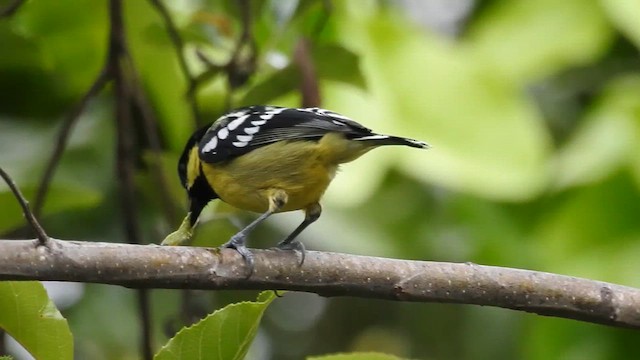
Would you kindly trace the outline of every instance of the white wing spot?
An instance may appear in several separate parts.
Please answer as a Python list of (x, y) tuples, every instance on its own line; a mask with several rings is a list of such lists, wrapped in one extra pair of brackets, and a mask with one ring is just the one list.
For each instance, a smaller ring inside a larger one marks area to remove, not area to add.
[(239, 117), (247, 114), (249, 112), (245, 110), (243, 111), (239, 111), (228, 113), (224, 115), (217, 119), (217, 121), (219, 121), (232, 117)]
[(210, 152), (212, 150), (216, 148), (218, 142), (218, 138), (215, 136), (210, 140), (208, 141), (202, 149), (202, 153)]
[(341, 126), (345, 126), (347, 125), (342, 122), (336, 120), (332, 120), (333, 123)]
[(347, 120), (353, 120), (348, 117), (337, 113), (327, 111), (326, 114), (327, 115), (331, 117)]
[(269, 109), (265, 109), (266, 111), (262, 114), (259, 117), (264, 120), (269, 120), (273, 118), (274, 116), (279, 114), (286, 110), (286, 108), (273, 108)]
[(227, 128), (230, 130), (234, 130), (244, 122), (249, 116), (250, 115), (243, 115), (232, 121), (227, 124)]
[(322, 109), (317, 107), (314, 107), (310, 108), (301, 108), (297, 110), (318, 114), (324, 116), (351, 121), (353, 120), (348, 117), (340, 114), (324, 109)]
[(219, 130), (217, 135), (219, 138), (223, 140), (227, 138), (229, 134), (229, 130), (225, 127)]
[(248, 142), (242, 142), (238, 141), (240, 142), (233, 142), (232, 145), (238, 147), (244, 147), (248, 145)]
[(259, 127), (257, 126), (253, 127), (249, 127), (244, 129), (244, 132), (247, 134), (251, 135), (257, 133), (259, 131)]
[(386, 135), (372, 135), (370, 136), (366, 136), (358, 138), (357, 138), (352, 139), (358, 141), (367, 140), (375, 140), (386, 139), (390, 137)]
[(260, 126), (265, 124), (266, 122), (266, 120), (254, 120), (256, 121), (251, 121), (251, 124), (255, 126)]
[(253, 136), (251, 135), (238, 135), (237, 138), (238, 141), (243, 142), (248, 142), (252, 140)]

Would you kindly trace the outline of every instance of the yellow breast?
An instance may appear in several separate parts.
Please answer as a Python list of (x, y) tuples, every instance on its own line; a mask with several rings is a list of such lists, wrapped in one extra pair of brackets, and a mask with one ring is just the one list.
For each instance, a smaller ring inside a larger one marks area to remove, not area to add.
[(288, 203), (279, 211), (289, 211), (302, 209), (319, 201), (335, 174), (338, 165), (329, 159), (319, 150), (319, 142), (303, 141), (281, 142), (268, 145), (236, 158), (228, 162), (217, 164), (203, 164), (203, 171), (209, 183), (222, 200), (235, 207), (246, 210), (257, 212), (265, 212), (268, 208), (268, 193), (274, 189), (282, 189), (288, 194)]

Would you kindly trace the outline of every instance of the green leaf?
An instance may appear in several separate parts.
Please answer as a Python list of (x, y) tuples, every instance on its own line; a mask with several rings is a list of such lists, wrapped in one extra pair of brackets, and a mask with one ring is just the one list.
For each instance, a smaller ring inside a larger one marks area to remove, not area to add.
[(8, 281), (0, 283), (0, 326), (37, 359), (52, 359), (61, 360), (73, 358), (73, 340), (67, 322), (49, 298), (43, 286), (38, 282), (21, 282)]
[[(362, 89), (365, 88), (366, 82), (360, 68), (360, 60), (359, 56), (350, 50), (340, 45), (334, 44), (328, 44), (324, 45), (314, 45), (311, 51), (314, 64), (316, 68), (316, 75), (320, 81), (329, 80), (352, 85)], [(295, 64), (291, 64), (284, 68), (273, 72), (265, 77), (247, 91), (239, 102), (242, 105), (267, 104), (284, 95), (297, 90), (300, 84), (300, 76)]]
[[(637, 274), (640, 270), (640, 264), (628, 259), (640, 256), (640, 229), (637, 216), (640, 212), (640, 203), (638, 199), (638, 191), (631, 175), (627, 171), (619, 173), (591, 186), (578, 187), (567, 192), (563, 199), (545, 209), (540, 219), (538, 229), (532, 233), (536, 246), (544, 255), (539, 259), (544, 263), (539, 265), (547, 271), (595, 279), (605, 279), (631, 286), (640, 286)], [(617, 259), (614, 261), (602, 261), (602, 259)]]
[(299, 75), (296, 69), (292, 66), (287, 66), (268, 75), (261, 81), (249, 89), (239, 102), (240, 105), (268, 104), (274, 99), (284, 95), (298, 88), (299, 80)]
[(244, 359), (251, 343), (256, 334), (260, 321), (265, 310), (275, 297), (274, 292), (266, 291), (260, 294), (256, 302), (243, 302), (231, 304), (220, 310), (216, 311), (191, 327), (184, 328), (164, 346), (160, 350), (153, 359), (159, 360), (170, 359), (182, 359), (186, 360), (197, 359), (217, 359), (221, 360)]
[[(559, 189), (596, 182), (611, 174), (629, 162), (640, 165), (640, 156), (638, 150), (638, 143), (640, 139), (640, 99), (637, 95), (640, 91), (640, 76), (634, 75), (626, 75), (613, 80), (604, 91), (596, 106), (592, 109), (585, 120), (558, 154), (555, 165), (557, 173), (554, 185)], [(636, 167), (636, 172), (640, 176), (640, 167)]]
[(148, 34), (150, 28), (159, 24), (164, 28), (160, 18), (148, 2), (124, 2), (125, 8), (125, 16), (130, 51), (141, 81), (161, 128), (163, 134), (173, 134), (164, 138), (169, 148), (178, 151), (182, 150), (185, 141), (190, 135), (194, 128), (195, 123), (185, 98), (187, 90), (187, 82), (179, 67), (176, 50), (167, 35), (166, 31), (157, 34), (159, 38), (164, 36), (164, 41), (160, 39), (150, 41)]
[[(530, 198), (541, 191), (548, 179), (546, 163), (550, 148), (550, 137), (539, 114), (520, 86), (506, 79), (484, 63), (479, 61), (465, 47), (455, 47), (396, 17), (379, 13), (364, 20), (362, 24), (354, 24), (350, 18), (342, 19), (346, 43), (363, 55), (362, 66), (369, 90), (363, 103), (354, 105), (345, 97), (336, 100), (334, 110), (349, 109), (346, 115), (362, 121), (376, 131), (414, 138), (429, 142), (434, 148), (428, 152), (409, 149), (383, 151), (396, 157), (388, 157), (387, 166), (400, 166), (418, 178), (452, 189), (501, 200), (520, 200)], [(381, 150), (375, 157), (385, 156)]]
[(6, 49), (12, 49), (4, 53), (2, 57), (0, 57), (0, 69), (5, 68), (10, 68), (40, 67), (44, 66), (44, 61), (42, 53), (35, 42), (23, 35), (18, 33), (6, 22), (0, 24), (0, 41)]
[(367, 352), (356, 352), (354, 353), (344, 353), (328, 355), (307, 357), (307, 360), (401, 360), (404, 359), (396, 356), (381, 353)]
[(312, 53), (317, 70), (318, 77), (322, 80), (332, 80), (353, 85), (363, 89), (365, 88), (366, 82), (360, 68), (360, 59), (358, 55), (345, 47), (335, 44), (321, 45), (313, 46)]
[(61, 92), (73, 98), (78, 97), (87, 89), (89, 85), (97, 75), (104, 61), (107, 45), (107, 7), (105, 2), (98, 2), (87, 0), (60, 0), (58, 1), (46, 1), (28, 2), (16, 15), (16, 19), (20, 20), (20, 30), (35, 41), (47, 61), (48, 67), (54, 72), (57, 87), (54, 91)]
[(636, 46), (640, 48), (640, 20), (640, 2), (636, 1), (610, 0), (600, 0), (600, 3), (605, 11), (609, 18), (620, 31), (624, 33)]
[(606, 51), (613, 38), (613, 30), (608, 24), (600, 6), (595, 0), (567, 0), (563, 1), (545, 0), (536, 1), (519, 0), (513, 1), (495, 2), (471, 28), (467, 43), (476, 53), (470, 56), (481, 61), (488, 60), (493, 71), (498, 72), (511, 79), (525, 81), (547, 76), (566, 67), (589, 63)]

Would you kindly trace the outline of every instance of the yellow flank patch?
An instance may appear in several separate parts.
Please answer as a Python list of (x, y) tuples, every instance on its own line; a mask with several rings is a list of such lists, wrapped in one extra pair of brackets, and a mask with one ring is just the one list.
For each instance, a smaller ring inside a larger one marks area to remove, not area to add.
[(352, 161), (372, 148), (360, 143), (346, 140), (341, 134), (329, 133), (319, 141), (282, 141), (259, 148), (227, 162), (212, 164), (203, 163), (203, 172), (209, 183), (222, 200), (238, 208), (256, 212), (265, 212), (268, 208), (268, 197), (273, 189), (282, 189), (288, 194), (288, 201), (280, 212), (302, 209), (318, 202), (333, 178), (340, 163)]
[(200, 164), (198, 152), (199, 151), (197, 146), (194, 146), (190, 151), (188, 158), (186, 173), (187, 175), (187, 188), (190, 189), (194, 183), (196, 178), (200, 173), (200, 168), (199, 164)]

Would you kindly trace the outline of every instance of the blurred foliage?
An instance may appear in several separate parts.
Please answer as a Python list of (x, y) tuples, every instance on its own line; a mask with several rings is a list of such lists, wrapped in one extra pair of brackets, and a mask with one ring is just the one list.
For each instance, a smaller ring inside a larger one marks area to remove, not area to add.
[[(302, 37), (310, 42), (324, 107), (351, 117), (376, 130), (428, 141), (434, 148), (427, 152), (403, 148), (378, 149), (344, 168), (327, 193), (322, 218), (301, 236), (308, 248), (402, 258), (459, 261), (542, 270), (640, 287), (640, 21), (640, 2), (607, 0), (361, 1), (252, 1), (253, 36), (258, 50), (257, 71), (247, 82), (230, 93), (223, 68), (212, 72), (196, 91), (202, 118), (210, 122), (231, 106), (259, 103), (298, 107), (300, 78), (292, 53)], [(362, 299), (326, 299), (308, 294), (288, 293), (268, 307), (248, 359), (300, 359), (308, 355), (355, 351), (374, 351), (409, 358), (440, 359), (606, 359), (639, 357), (636, 332), (497, 309), (441, 304), (408, 304)], [(26, 2), (13, 16), (0, 20), (0, 163), (31, 198), (49, 156), (60, 121), (93, 82), (106, 56), (108, 25), (106, 0), (45, 0)], [(174, 171), (182, 146), (197, 125), (185, 96), (188, 85), (161, 17), (147, 1), (126, 1), (125, 17), (130, 51), (162, 133), (162, 161), (171, 188), (163, 191), (150, 168), (148, 150), (140, 140), (136, 181), (145, 239), (156, 243), (177, 224), (166, 221), (158, 198), (167, 196), (183, 210), (183, 195)], [(91, 102), (74, 129), (45, 205), (42, 223), (53, 237), (97, 241), (122, 241), (118, 188), (114, 176), (115, 139), (112, 92), (109, 87)], [(89, 285), (79, 303), (61, 309), (75, 337), (76, 358), (137, 359), (139, 329), (133, 292), (116, 287)], [(229, 61), (242, 28), (237, 1), (165, 1), (185, 43), (182, 54), (195, 77), (208, 70), (196, 50), (218, 65)], [(250, 292), (188, 292), (157, 290), (151, 293), (155, 347), (165, 343), (182, 327), (229, 303), (256, 297)], [(219, 245), (252, 217), (217, 202), (205, 211), (194, 244)], [(296, 225), (302, 214), (276, 215), (252, 237), (252, 246), (269, 247)], [(6, 186), (0, 183), (0, 233), (19, 234), (20, 212)]]

